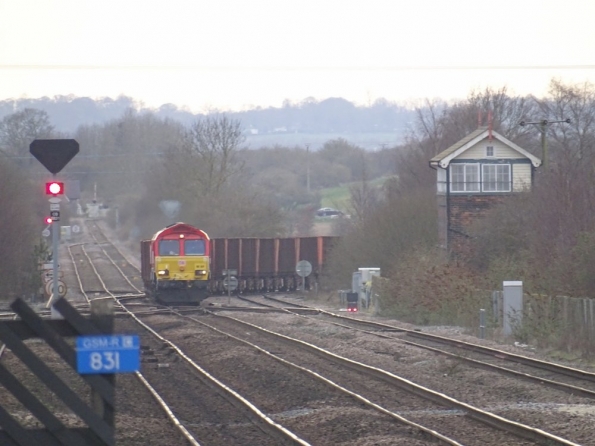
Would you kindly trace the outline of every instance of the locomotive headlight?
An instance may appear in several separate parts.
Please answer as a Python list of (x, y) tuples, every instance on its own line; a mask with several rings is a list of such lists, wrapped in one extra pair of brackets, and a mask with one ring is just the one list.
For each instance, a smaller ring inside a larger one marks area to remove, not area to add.
[(160, 276), (168, 276), (169, 274), (169, 270), (165, 269), (166, 270), (159, 270), (157, 274)]
[(207, 274), (207, 271), (205, 270), (196, 270), (195, 272), (195, 276), (201, 276)]

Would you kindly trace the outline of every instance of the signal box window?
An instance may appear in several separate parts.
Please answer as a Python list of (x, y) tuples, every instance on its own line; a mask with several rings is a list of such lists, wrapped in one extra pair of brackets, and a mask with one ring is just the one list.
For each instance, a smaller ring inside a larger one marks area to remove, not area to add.
[(479, 192), (480, 188), (479, 175), (479, 164), (451, 164), (451, 192)]
[(165, 256), (170, 255), (179, 255), (180, 251), (179, 240), (161, 240), (159, 243), (159, 255)]
[(482, 166), (483, 168), (483, 192), (511, 192), (511, 178), (510, 165), (506, 164), (487, 164)]
[(184, 249), (185, 255), (205, 255), (205, 240), (184, 240)]

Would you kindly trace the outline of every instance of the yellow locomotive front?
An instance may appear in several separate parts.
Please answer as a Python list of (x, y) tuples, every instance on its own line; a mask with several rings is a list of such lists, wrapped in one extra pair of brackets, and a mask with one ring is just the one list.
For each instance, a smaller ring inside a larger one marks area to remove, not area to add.
[(210, 278), (210, 245), (208, 236), (204, 232), (184, 223), (177, 223), (157, 233), (144, 249), (148, 248), (150, 252), (141, 257), (151, 264), (150, 272), (143, 267), (143, 278), (146, 286), (158, 301), (165, 303), (187, 304), (195, 304), (207, 297), (208, 287), (208, 282)]
[(158, 250), (159, 254), (155, 258), (155, 268), (157, 272), (157, 281), (162, 280), (164, 283), (177, 284), (182, 281), (185, 285), (197, 281), (208, 280), (209, 266), (209, 259), (206, 253), (205, 240), (194, 240), (185, 238), (184, 234), (180, 234), (180, 240), (160, 240)]

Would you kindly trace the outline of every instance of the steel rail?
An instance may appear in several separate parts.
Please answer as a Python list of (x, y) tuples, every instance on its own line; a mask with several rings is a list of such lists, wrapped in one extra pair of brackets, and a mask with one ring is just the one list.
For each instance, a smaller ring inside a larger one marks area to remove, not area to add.
[[(218, 333), (251, 347), (271, 358), (286, 365), (297, 369), (343, 393), (386, 415), (391, 417), (400, 422), (430, 435), (436, 439), (446, 444), (456, 446), (463, 446), (458, 442), (436, 431), (414, 422), (373, 402), (359, 394), (354, 392), (311, 370), (283, 358), (268, 351), (257, 345), (219, 329), (205, 322), (184, 314), (179, 313), (174, 309), (170, 309), (171, 312), (183, 318), (191, 320)], [(209, 309), (204, 312), (210, 313)]]
[[(595, 399), (595, 391), (580, 387), (517, 371), (496, 365), (455, 354), (429, 346), (410, 341), (398, 339), (378, 332), (364, 330), (339, 323), (330, 321), (330, 324), (344, 328), (358, 331), (375, 336), (398, 341), (411, 346), (428, 350), (441, 355), (449, 357), (450, 359), (463, 361), (477, 368), (508, 375), (528, 381), (544, 384), (549, 387), (564, 391), (568, 393)], [(349, 321), (356, 320), (351, 318), (344, 318)], [(305, 315), (298, 314), (300, 317)]]
[(198, 442), (186, 428), (179, 420), (171, 410), (165, 401), (140, 372), (135, 372), (136, 377), (140, 380), (143, 385), (147, 388), (153, 397), (158, 403), (165, 412), (171, 421), (178, 429), (192, 446), (201, 446)]
[(207, 309), (212, 312), (223, 311), (245, 312), (248, 313), (284, 313), (290, 311), (293, 313), (304, 315), (311, 314), (315, 315), (320, 314), (320, 310), (316, 309), (293, 309), (274, 307), (269, 308), (253, 307), (235, 307), (233, 306), (229, 307), (225, 306), (219, 307), (214, 307), (214, 306)]
[[(100, 234), (103, 236), (106, 241), (105, 243), (107, 243), (111, 246), (126, 260), (129, 265), (138, 271), (141, 272), (140, 268), (139, 268), (132, 262), (130, 260), (127, 255), (120, 250), (114, 243), (112, 243), (104, 233), (100, 226), (96, 223), (95, 222), (95, 226)], [(91, 232), (92, 237), (97, 241), (95, 235)], [(137, 288), (132, 284), (131, 284), (134, 288), (139, 291), (141, 291)]]
[(525, 356), (507, 352), (500, 350), (491, 348), (468, 342), (448, 339), (441, 336), (410, 330), (406, 331), (407, 336), (415, 337), (433, 341), (440, 343), (455, 344), (457, 347), (493, 356), (513, 362), (515, 362), (553, 372), (566, 375), (575, 378), (588, 381), (595, 382), (595, 373), (590, 372)]
[[(578, 395), (589, 398), (595, 399), (595, 391), (580, 387), (532, 375), (503, 367), (466, 357), (454, 354), (443, 350), (409, 341), (401, 341), (404, 343), (419, 348), (425, 349), (441, 355), (449, 357), (451, 359), (463, 361), (474, 367), (482, 369), (512, 376), (521, 379), (545, 385), (549, 387), (564, 391), (573, 395)], [(368, 333), (374, 334), (372, 331)], [(385, 336), (393, 339), (390, 336)]]
[[(469, 411), (473, 417), (491, 426), (496, 426), (507, 431), (528, 439), (535, 440), (546, 440), (555, 444), (574, 445), (575, 443), (541, 430), (515, 422), (506, 419), (466, 404), (440, 393), (423, 387), (385, 371), (345, 358), (333, 354), (308, 343), (287, 337), (287, 339), (291, 339), (295, 342), (302, 343), (310, 348), (318, 349), (352, 364), (358, 364), (358, 367), (368, 368), (375, 373), (380, 372), (385, 373), (400, 381), (401, 385), (408, 387), (416, 393), (417, 391), (427, 392), (426, 397), (433, 401), (435, 397), (443, 403), (457, 407), (462, 410)], [(392, 331), (402, 331), (408, 334), (413, 333), (417, 334), (420, 333), (384, 324), (373, 323), (369, 325), (381, 326)], [(230, 318), (247, 325), (281, 337), (285, 336), (245, 322)], [(321, 309), (321, 313), (331, 315), (335, 317), (343, 317)], [(291, 303), (296, 307), (305, 307), (307, 306)], [(266, 296), (265, 297), (282, 302), (277, 299)], [(368, 323), (368, 321), (364, 321), (358, 320), (358, 322)], [(282, 310), (292, 313), (287, 308)], [(219, 315), (219, 317), (229, 317)], [(109, 255), (110, 261), (113, 261)]]
[(595, 382), (595, 373), (590, 372), (525, 356), (512, 353), (501, 350), (483, 346), (469, 342), (417, 331), (382, 323), (354, 318), (348, 318), (322, 309), (320, 313), (331, 317), (345, 320), (354, 321), (361, 324), (394, 332), (401, 332), (408, 336), (454, 346), (486, 355), (496, 357), (500, 359), (518, 363), (564, 375), (577, 379)]
[[(175, 344), (159, 334), (157, 331), (139, 319), (136, 315), (117, 299), (113, 297), (115, 302), (135, 320), (140, 325), (162, 342), (168, 345), (183, 359), (208, 382), (221, 392), (233, 399), (257, 418), (263, 427), (270, 435), (283, 437), (285, 441), (290, 441), (292, 444), (300, 446), (310, 446), (308, 442), (300, 438), (295, 434), (283, 426), (277, 423), (261, 411), (254, 405), (235, 391), (220, 381), (197, 364), (188, 356)], [(110, 293), (101, 277), (90, 258), (82, 247), (89, 260), (90, 264), (106, 292)], [(114, 263), (112, 258), (101, 248), (112, 263)]]
[(261, 411), (254, 405), (235, 391), (224, 384), (197, 364), (188, 356), (175, 344), (162, 336), (150, 326), (142, 321), (130, 310), (130, 314), (133, 319), (162, 342), (168, 345), (194, 369), (199, 372), (201, 376), (205, 377), (210, 383), (214, 384), (217, 388), (222, 390), (251, 411), (255, 415), (268, 426), (283, 434), (287, 439), (291, 440), (294, 444), (304, 446), (310, 444), (303, 440), (283, 426), (274, 421)]
[[(97, 239), (93, 233), (90, 234), (97, 243), (97, 245), (102, 251), (112, 264), (131, 287), (139, 293), (144, 295), (145, 293), (133, 284), (113, 259), (105, 250)], [(104, 243), (107, 243), (114, 247), (121, 255), (125, 258), (124, 256), (115, 245), (108, 240)]]
[(331, 358), (347, 366), (392, 384), (404, 390), (439, 404), (457, 408), (467, 413), (467, 415), (489, 426), (503, 430), (525, 439), (542, 442), (548, 445), (581, 446), (576, 443), (545, 431), (520, 423), (505, 418), (463, 402), (444, 394), (422, 386), (384, 370), (341, 356), (307, 342), (290, 337), (229, 316), (225, 316), (215, 313), (210, 313), (216, 316), (230, 319), (251, 328), (278, 338), (290, 343), (298, 345), (326, 359)]
[[(177, 418), (167, 404), (144, 377), (138, 370), (135, 375), (140, 382), (148, 391), (157, 403), (164, 411), (166, 415), (178, 430), (187, 440), (192, 446), (200, 446), (199, 442), (194, 438)], [(74, 259), (71, 255), (76, 275), (81, 291), (90, 304), (90, 300), (84, 290), (76, 262), (74, 262)], [(86, 251), (83, 244), (81, 245), (82, 251), (89, 261), (89, 263), (105, 289), (105, 284), (99, 275), (90, 257)], [(119, 304), (116, 298), (113, 299)]]
[[(450, 345), (491, 356), (501, 359), (526, 365), (552, 372), (565, 375), (576, 379), (595, 382), (595, 373), (525, 356), (460, 340), (452, 339), (436, 335), (377, 322), (364, 320), (351, 317), (347, 317), (321, 309), (319, 313), (336, 318), (351, 321), (355, 321), (358, 323), (394, 332), (401, 332), (409, 336), (444, 344)], [(285, 301), (268, 296), (264, 297), (281, 303), (286, 303)], [(294, 304), (303, 307), (308, 307), (298, 304)]]
[[(361, 331), (368, 334), (398, 341), (418, 348), (422, 348), (453, 359), (463, 361), (474, 367), (509, 375), (523, 380), (544, 384), (549, 387), (564, 391), (568, 393), (595, 399), (595, 391), (581, 387), (517, 371), (452, 353), (429, 346), (410, 341), (402, 340), (376, 332), (364, 330), (331, 321), (329, 323), (343, 328)], [(385, 329), (392, 327), (392, 326), (380, 323), (353, 318), (350, 318), (330, 313), (333, 317), (339, 318), (349, 321), (355, 321), (362, 324)], [(459, 347), (463, 341), (453, 340), (448, 338), (438, 337), (443, 340), (443, 344)], [(507, 360), (499, 355), (500, 350), (486, 348), (488, 351), (497, 353), (489, 353), (479, 352), (487, 355), (496, 356), (500, 359)], [(547, 371), (568, 375), (554, 368), (557, 364), (552, 364), (553, 367)], [(264, 297), (284, 304), (285, 302), (277, 298)], [(322, 309), (319, 313), (328, 315), (329, 313)], [(419, 332), (415, 331), (405, 330), (406, 334)], [(396, 326), (394, 331), (404, 331)], [(577, 378), (575, 375), (570, 377)], [(301, 316), (305, 315), (297, 314)]]
[(80, 275), (78, 270), (78, 266), (74, 258), (72, 251), (72, 247), (75, 246), (81, 246), (81, 248), (84, 252), (84, 248), (82, 243), (78, 244), (69, 245), (68, 247), (68, 251), (71, 261), (74, 266), (74, 270), (77, 281), (80, 289), (83, 295), (83, 296), (87, 302), (87, 304), (90, 304), (90, 300), (87, 294), (84, 290)]

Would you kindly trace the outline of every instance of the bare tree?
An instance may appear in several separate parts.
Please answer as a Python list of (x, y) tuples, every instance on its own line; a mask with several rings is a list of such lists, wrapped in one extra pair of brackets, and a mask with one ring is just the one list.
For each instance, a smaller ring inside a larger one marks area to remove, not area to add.
[(465, 135), (476, 129), (479, 121), (483, 125), (488, 125), (488, 112), (492, 117), (492, 127), (505, 136), (523, 146), (528, 140), (533, 138), (533, 133), (525, 127), (518, 125), (524, 120), (534, 115), (536, 110), (535, 104), (531, 97), (516, 96), (509, 93), (506, 86), (499, 89), (486, 88), (482, 91), (472, 91), (463, 106), (466, 111), (465, 115)]
[(41, 224), (35, 225), (35, 194), (32, 185), (24, 179), (20, 169), (16, 169), (13, 163), (0, 157), (0, 189), (2, 193), (0, 200), (0, 205), (2, 209), (0, 213), (0, 240), (1, 252), (5, 254), (0, 259), (0, 300), (13, 298), (17, 292), (30, 291), (25, 288), (31, 285), (31, 278), (36, 272), (37, 266), (33, 260), (33, 246), (39, 239)]
[(26, 108), (6, 116), (0, 122), (0, 148), (7, 154), (18, 156), (24, 156), (28, 153), (30, 144), (33, 140), (51, 137), (54, 127), (50, 124), (49, 115), (44, 111), (30, 108)]
[(447, 148), (478, 128), (479, 125), (487, 126), (489, 112), (492, 116), (492, 128), (522, 146), (531, 148), (536, 145), (537, 139), (532, 129), (518, 125), (522, 120), (533, 117), (535, 113), (535, 103), (530, 98), (510, 96), (505, 87), (497, 90), (488, 88), (482, 91), (472, 91), (467, 99), (450, 104), (440, 101), (426, 100), (423, 105), (416, 109), (417, 119), (404, 144), (400, 149), (397, 170), (399, 181), (398, 188), (404, 191), (414, 190), (420, 187), (435, 187), (435, 174), (428, 166), (428, 161), (434, 156)]
[(183, 128), (178, 122), (159, 118), (151, 113), (139, 113), (133, 110), (128, 110), (118, 119), (102, 125), (82, 126), (77, 130), (75, 137), (81, 146), (85, 148), (85, 155), (92, 157), (90, 162), (88, 157), (78, 157), (73, 160), (73, 165), (80, 166), (82, 171), (88, 172), (82, 179), (83, 187), (90, 190), (97, 182), (101, 197), (116, 196), (124, 194), (132, 195), (141, 193), (143, 180), (154, 163), (163, 163), (167, 158), (166, 152), (172, 147), (181, 147), (183, 137)]
[(573, 161), (581, 163), (591, 160), (595, 157), (595, 85), (587, 82), (580, 84), (564, 84), (559, 80), (555, 79), (550, 82), (549, 97), (540, 100), (536, 98), (541, 114), (540, 119), (559, 120), (571, 119), (569, 124), (550, 126), (546, 129), (549, 142), (558, 150), (552, 150), (552, 160), (571, 162)]
[[(541, 170), (530, 194), (512, 197), (499, 208), (493, 210), (475, 229), (475, 257), (472, 263), (483, 268), (483, 272), (492, 277), (496, 283), (507, 273), (522, 277), (530, 290), (545, 293), (590, 296), (595, 296), (595, 282), (592, 278), (592, 253), (595, 236), (595, 214), (592, 209), (595, 198), (595, 179), (593, 163), (595, 159), (595, 86), (589, 83), (572, 85), (553, 80), (550, 85), (550, 94), (544, 98), (534, 100), (539, 107), (532, 116), (532, 121), (572, 119), (570, 124), (560, 123), (546, 127), (552, 162), (548, 171)], [(539, 133), (538, 129), (530, 128), (537, 140)]]
[(362, 154), (361, 159), (361, 182), (357, 184), (352, 185), (349, 187), (350, 197), (349, 203), (350, 207), (350, 211), (355, 220), (356, 224), (364, 224), (366, 220), (370, 215), (378, 203), (378, 190), (374, 188), (369, 184), (369, 180), (367, 172), (367, 164), (364, 156)]
[(242, 171), (243, 165), (237, 158), (237, 153), (245, 139), (242, 130), (240, 121), (230, 119), (224, 115), (217, 115), (204, 117), (194, 122), (186, 134), (187, 148), (195, 160), (196, 172), (195, 180), (200, 184), (202, 192), (208, 195), (217, 195), (231, 178)]
[(180, 202), (179, 220), (193, 223), (214, 237), (229, 236), (278, 236), (284, 232), (283, 213), (275, 203), (275, 196), (268, 190), (259, 189), (252, 178), (245, 174), (242, 162), (239, 158), (240, 146), (244, 139), (239, 122), (230, 120), (225, 116), (217, 115), (198, 120), (184, 133), (182, 142), (167, 149), (151, 168), (151, 173), (142, 182), (144, 193), (136, 212), (138, 221), (146, 221), (146, 215), (158, 215), (149, 223), (153, 231), (158, 229), (163, 220), (157, 205), (163, 200), (174, 200)]

